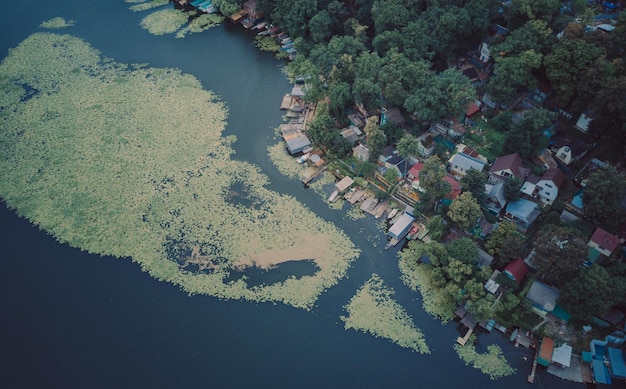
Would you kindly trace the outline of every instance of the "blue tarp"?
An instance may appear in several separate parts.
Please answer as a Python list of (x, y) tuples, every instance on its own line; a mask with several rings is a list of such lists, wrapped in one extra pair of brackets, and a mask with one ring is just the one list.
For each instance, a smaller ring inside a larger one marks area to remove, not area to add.
[(611, 367), (611, 377), (619, 379), (626, 379), (626, 365), (624, 361), (623, 350), (612, 347), (608, 347), (608, 354), (609, 360)]
[(608, 368), (604, 364), (604, 362), (600, 360), (594, 359), (592, 364), (593, 370), (594, 379), (596, 383), (605, 384), (609, 384), (607, 385), (613, 384), (609, 375)]

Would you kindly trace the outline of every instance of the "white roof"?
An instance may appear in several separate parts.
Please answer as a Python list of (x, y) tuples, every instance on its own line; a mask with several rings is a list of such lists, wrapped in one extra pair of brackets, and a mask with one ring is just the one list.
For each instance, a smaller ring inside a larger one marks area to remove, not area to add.
[(552, 361), (562, 366), (569, 367), (570, 365), (572, 353), (572, 347), (566, 344), (564, 344), (559, 347), (553, 349)]
[(393, 236), (398, 236), (414, 221), (414, 217), (406, 213), (405, 213), (389, 228), (388, 233)]

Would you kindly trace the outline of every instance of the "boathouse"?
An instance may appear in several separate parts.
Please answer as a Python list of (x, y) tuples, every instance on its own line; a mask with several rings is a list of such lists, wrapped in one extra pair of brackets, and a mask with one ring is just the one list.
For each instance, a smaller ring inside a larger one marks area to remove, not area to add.
[(539, 364), (546, 367), (549, 366), (552, 361), (552, 356), (554, 348), (554, 341), (548, 337), (544, 337), (541, 343), (541, 345), (537, 362)]
[(393, 239), (401, 240), (407, 234), (411, 227), (414, 220), (415, 220), (413, 216), (405, 212), (388, 230), (388, 235)]

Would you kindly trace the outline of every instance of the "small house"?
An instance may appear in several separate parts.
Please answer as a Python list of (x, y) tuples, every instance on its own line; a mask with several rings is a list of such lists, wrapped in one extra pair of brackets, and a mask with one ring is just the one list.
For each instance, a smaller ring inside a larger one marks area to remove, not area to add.
[(350, 143), (353, 144), (358, 141), (359, 137), (362, 133), (356, 126), (351, 126), (341, 130), (341, 134), (344, 139)]
[(419, 174), (423, 168), (425, 163), (421, 162), (417, 162), (411, 167), (407, 173), (407, 177), (412, 183), (412, 188), (419, 191), (423, 192), (424, 190), (419, 185)]
[(568, 345), (564, 343), (560, 346), (553, 349), (552, 358), (552, 362), (561, 367), (570, 367), (573, 349), (572, 346)]
[(409, 166), (409, 162), (404, 158), (398, 155), (394, 155), (384, 163), (386, 169), (391, 169), (395, 171), (398, 178), (403, 178), (406, 174)]
[(381, 124), (383, 124), (387, 122), (390, 122), (400, 127), (404, 127), (405, 123), (406, 122), (399, 109), (397, 108), (393, 108), (385, 110), (384, 110), (382, 119), (381, 120)]
[(421, 156), (426, 158), (432, 156), (435, 151), (435, 144), (433, 136), (430, 132), (426, 132), (417, 138), (418, 142), (418, 152)]
[(608, 257), (610, 257), (612, 253), (617, 247), (619, 245), (619, 241), (618, 237), (610, 233), (599, 227), (594, 231), (588, 243), (589, 247)]
[(336, 190), (340, 193), (344, 192), (351, 187), (354, 183), (354, 179), (348, 176), (345, 176), (345, 177), (335, 184)]
[(391, 157), (397, 156), (398, 152), (397, 151), (394, 147), (390, 145), (391, 146), (386, 146), (381, 152), (379, 156), (378, 160), (383, 164), (388, 161)]
[(457, 153), (452, 155), (448, 161), (448, 167), (451, 173), (452, 174), (457, 177), (465, 177), (470, 169), (474, 169), (480, 172), (483, 170), (486, 164), (480, 160), (463, 153)]
[(540, 210), (537, 204), (531, 201), (521, 198), (520, 198), (515, 201), (507, 203), (504, 218), (515, 223), (521, 232), (526, 232), (532, 223), (536, 220), (540, 213)]
[(505, 207), (507, 202), (504, 196), (504, 182), (498, 182), (494, 184), (485, 184), (486, 204), (487, 208), (489, 212), (495, 215), (499, 215)]
[(388, 230), (388, 235), (393, 239), (400, 240), (404, 238), (410, 229), (415, 218), (411, 215), (405, 212)]
[(549, 366), (552, 361), (552, 356), (554, 348), (554, 341), (548, 337), (544, 337), (541, 343), (539, 354), (537, 359), (537, 363), (545, 367)]
[(505, 268), (503, 272), (506, 276), (514, 281), (519, 284), (522, 282), (529, 270), (528, 266), (526, 264), (523, 259), (518, 257), (510, 262)]
[(353, 155), (355, 158), (364, 162), (369, 161), (370, 155), (369, 150), (365, 145), (361, 144), (357, 144), (353, 149)]
[(549, 313), (555, 310), (557, 306), (557, 299), (559, 298), (560, 294), (558, 290), (554, 289), (539, 281), (534, 281), (531, 286), (526, 295), (526, 297), (532, 304), (534, 309), (540, 316), (545, 317)]
[(583, 112), (579, 117), (575, 125), (576, 129), (580, 130), (581, 132), (588, 133), (590, 124), (593, 119), (588, 116), (586, 112)]

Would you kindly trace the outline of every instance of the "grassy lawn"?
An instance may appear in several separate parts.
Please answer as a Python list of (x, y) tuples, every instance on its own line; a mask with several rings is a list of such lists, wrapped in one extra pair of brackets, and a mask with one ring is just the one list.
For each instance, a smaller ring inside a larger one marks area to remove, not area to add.
[(478, 119), (475, 126), (465, 135), (465, 144), (475, 149), (490, 161), (493, 161), (503, 153), (503, 149), (506, 133), (498, 132), (486, 122), (480, 119)]

